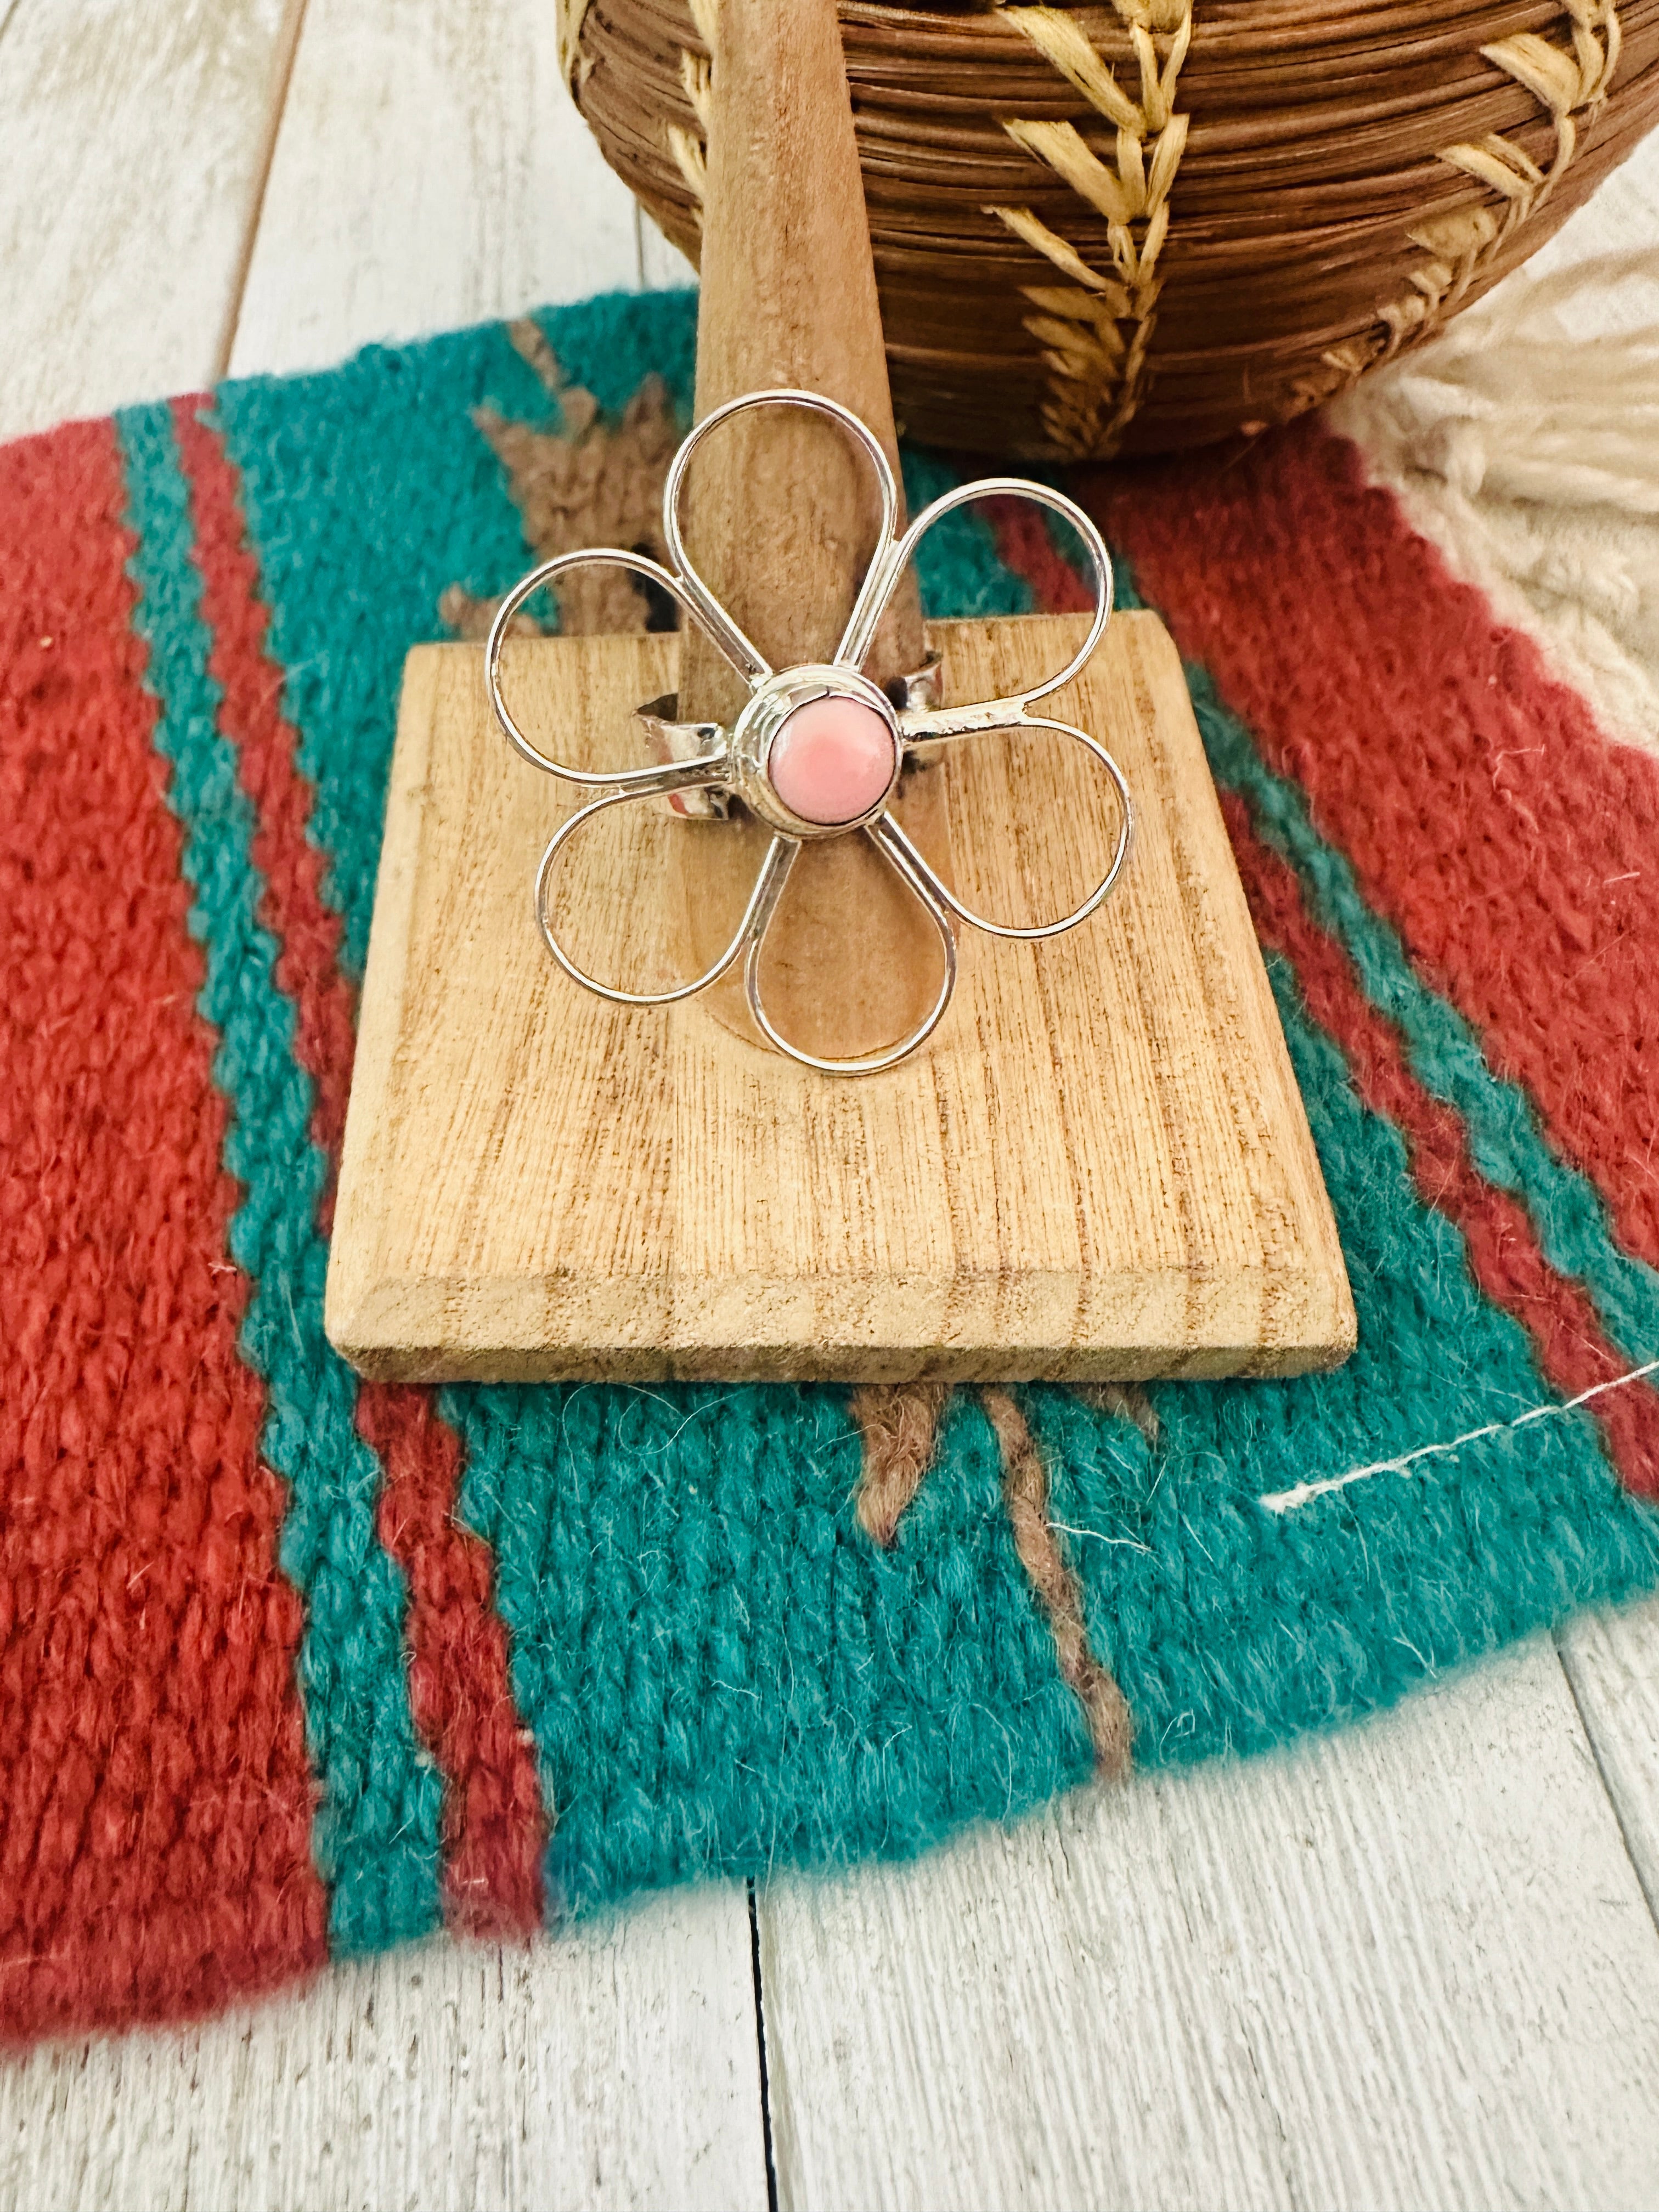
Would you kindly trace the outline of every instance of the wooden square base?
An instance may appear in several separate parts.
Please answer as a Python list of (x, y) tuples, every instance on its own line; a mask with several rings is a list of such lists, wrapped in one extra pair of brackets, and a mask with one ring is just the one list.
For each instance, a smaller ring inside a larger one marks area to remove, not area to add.
[[(478, 647), (419, 647), (406, 672), (327, 1285), (328, 1334), (363, 1373), (398, 1380), (716, 1377), (867, 1380), (1280, 1375), (1338, 1363), (1354, 1345), (1355, 1317), (1334, 1221), (1172, 643), (1154, 616), (1118, 616), (1086, 674), (1048, 708), (1103, 735), (1123, 765), (1139, 805), (1138, 842), (1125, 879), (1099, 917), (1038, 947), (963, 933), (963, 974), (951, 1012), (930, 1047), (882, 1077), (819, 1078), (732, 1034), (696, 1000), (667, 1011), (628, 1012), (577, 989), (550, 962), (536, 933), (529, 891), (538, 852), (569, 802), (565, 789), (512, 758), (488, 710)], [(532, 728), (625, 730), (634, 706), (675, 688), (676, 638), (529, 641), (514, 647), (514, 694)], [(943, 768), (957, 879), (989, 913), (1011, 912), (1014, 810), (1042, 830), (1043, 791), (1010, 783), (995, 742), (963, 744)], [(1032, 617), (938, 625), (947, 698), (1004, 696), (1066, 658), (1081, 617)], [(720, 836), (722, 830), (665, 822), (662, 833)], [(626, 896), (659, 896), (645, 877)]]

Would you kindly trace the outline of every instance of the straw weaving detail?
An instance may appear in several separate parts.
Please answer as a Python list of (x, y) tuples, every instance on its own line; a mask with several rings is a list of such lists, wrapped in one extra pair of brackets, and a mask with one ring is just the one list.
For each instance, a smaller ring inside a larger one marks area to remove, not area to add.
[(1112, 274), (1096, 269), (1028, 205), (993, 204), (986, 210), (1074, 282), (1067, 285), (1020, 288), (1037, 312), (1024, 325), (1042, 346), (1051, 381), (1042, 418), (1056, 450), (1070, 457), (1115, 455), (1143, 394), (1161, 282), (1158, 263), (1170, 228), (1169, 197), (1187, 140), (1188, 119), (1173, 104), (1192, 36), (1192, 0), (1115, 0), (1118, 14), (1128, 26), (1139, 76), (1139, 100), (1124, 92), (1072, 14), (1047, 7), (1011, 8), (1007, 17), (1115, 130), (1114, 159), (1109, 167), (1070, 122), (1006, 118), (1002, 126), (1013, 143), (1054, 170), (1107, 223)]
[(557, 49), (561, 76), (575, 96), (580, 78), (586, 75), (587, 65), (581, 53), (581, 34), (589, 0), (559, 0), (556, 21)]
[[(1285, 0), (1268, 9), (1231, 0), (1115, 0), (1112, 5), (838, 3), (896, 415), (911, 439), (944, 449), (1048, 459), (1193, 447), (1297, 414), (1467, 307), (1547, 239), (1659, 118), (1659, 0), (1405, 0), (1357, 9), (1332, 0)], [(603, 151), (672, 242), (696, 260), (700, 246), (704, 40), (686, 0), (563, 0), (568, 79)]]
[(1623, 46), (1623, 32), (1615, 0), (1564, 0), (1572, 41), (1571, 52), (1533, 32), (1522, 32), (1480, 48), (1482, 57), (1533, 94), (1554, 125), (1554, 149), (1547, 168), (1542, 166), (1514, 138), (1495, 132), (1442, 149), (1438, 159), (1498, 194), (1499, 206), (1476, 205), (1415, 225), (1407, 235), (1425, 255), (1405, 289), (1379, 309), (1375, 329), (1326, 352), (1319, 372), (1301, 381), (1296, 391), (1300, 405), (1315, 406), (1352, 386), (1364, 372), (1432, 335), (1462, 301), (1488, 262), (1542, 210), (1573, 160), (1579, 143), (1578, 116), (1594, 116), (1606, 102)]
[(714, 0), (689, 0), (692, 18), (707, 52), (701, 54), (684, 46), (679, 52), (679, 77), (698, 125), (695, 132), (678, 124), (669, 124), (666, 131), (667, 145), (699, 209), (706, 191), (707, 143), (709, 125), (714, 35)]

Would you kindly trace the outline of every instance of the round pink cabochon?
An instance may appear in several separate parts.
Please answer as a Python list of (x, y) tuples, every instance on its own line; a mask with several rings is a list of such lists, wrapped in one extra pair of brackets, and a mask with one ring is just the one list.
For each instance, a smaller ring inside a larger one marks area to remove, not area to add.
[(850, 696), (833, 695), (802, 703), (786, 718), (772, 743), (766, 764), (769, 780), (783, 804), (804, 821), (827, 827), (856, 820), (878, 803), (893, 779), (896, 744), (890, 726), (875, 709)]

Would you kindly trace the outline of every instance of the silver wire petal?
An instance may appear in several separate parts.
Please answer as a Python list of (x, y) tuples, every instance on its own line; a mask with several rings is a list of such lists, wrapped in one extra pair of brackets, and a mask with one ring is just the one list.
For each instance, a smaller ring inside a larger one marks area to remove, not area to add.
[[(683, 580), (684, 593), (696, 605), (703, 628), (752, 686), (775, 673), (769, 663), (712, 593), (686, 554), (680, 526), (679, 509), (685, 475), (694, 452), (706, 436), (744, 410), (760, 406), (791, 405), (830, 417), (859, 444), (874, 467), (883, 509), (877, 545), (849, 620), (849, 629), (860, 621), (866, 599), (878, 586), (884, 562), (890, 552), (898, 510), (896, 489), (891, 470), (879, 441), (854, 413), (823, 395), (792, 388), (774, 388), (744, 394), (709, 412), (692, 430), (677, 451), (665, 486), (663, 506), (664, 543)], [(836, 662), (845, 662), (845, 654), (838, 650)]]
[[(896, 1065), (925, 1042), (942, 1020), (954, 993), (958, 970), (957, 946), (949, 912), (933, 893), (937, 880), (924, 862), (919, 871), (916, 850), (900, 831), (896, 844), (887, 834), (897, 830), (890, 815), (883, 815), (864, 831), (928, 914), (941, 939), (945, 969), (936, 1000), (920, 1024), (902, 1039), (871, 1054), (840, 1059), (820, 1057), (790, 1042), (775, 1026), (765, 1011), (760, 988), (759, 969), (767, 930), (782, 889), (781, 877), (767, 910), (756, 927), (744, 966), (744, 990), (750, 1011), (758, 1028), (775, 1048), (798, 1063), (819, 1073), (844, 1075), (874, 1074)], [(778, 842), (790, 844), (791, 861), (799, 848), (781, 838)]]
[(617, 548), (583, 549), (552, 557), (531, 571), (501, 601), (492, 623), (486, 646), (486, 678), (493, 710), (511, 745), (529, 764), (580, 787), (635, 796), (698, 787), (723, 781), (726, 759), (725, 747), (692, 761), (671, 763), (641, 769), (604, 772), (579, 769), (544, 754), (523, 731), (504, 698), (501, 671), (501, 652), (512, 620), (534, 592), (580, 566), (612, 567), (646, 575), (672, 597), (683, 610), (696, 617), (696, 611), (677, 578), (647, 556)]
[(1121, 823), (1113, 857), (1105, 872), (1082, 902), (1066, 915), (1052, 922), (1031, 927), (1005, 926), (982, 916), (966, 906), (934, 872), (897, 823), (888, 816), (879, 826), (890, 830), (896, 844), (902, 848), (913, 870), (956, 918), (992, 936), (1023, 941), (1038, 941), (1060, 935), (1089, 918), (1109, 895), (1127, 859), (1133, 840), (1134, 815), (1128, 784), (1113, 756), (1091, 735), (1075, 726), (1047, 718), (1024, 715), (1007, 721), (1006, 727), (1044, 730), (1074, 739), (1085, 746), (1106, 769), (1116, 792), (1121, 809)]
[[(1082, 539), (1094, 573), (1096, 605), (1093, 619), (1083, 643), (1061, 670), (1019, 696), (1027, 707), (1072, 681), (1088, 661), (1106, 628), (1113, 606), (1114, 579), (1110, 556), (1096, 524), (1074, 501), (1049, 487), (1014, 477), (990, 477), (957, 486), (926, 507), (890, 550), (873, 588), (868, 580), (837, 652), (837, 660), (860, 667), (870, 649), (879, 619), (921, 539), (949, 513), (991, 497), (1019, 497), (1064, 516)], [(945, 709), (931, 715), (904, 718), (903, 727), (919, 741), (970, 733), (974, 728), (999, 726), (964, 721), (962, 716), (981, 712), (982, 708)]]
[(561, 852), (580, 827), (609, 808), (641, 796), (638, 792), (613, 791), (577, 810), (562, 823), (545, 848), (535, 878), (534, 905), (541, 935), (556, 964), (574, 981), (611, 1003), (636, 1007), (666, 1006), (691, 997), (715, 981), (732, 967), (752, 937), (758, 935), (775, 905), (782, 882), (778, 863), (779, 848), (790, 842), (775, 838), (766, 854), (734, 936), (714, 963), (695, 979), (660, 993), (634, 993), (600, 981), (579, 967), (559, 940), (549, 910), (553, 868)]
[[(1112, 611), (1111, 559), (1093, 521), (1063, 493), (1021, 479), (1000, 477), (958, 486), (932, 502), (896, 539), (897, 492), (892, 470), (877, 438), (853, 412), (819, 394), (783, 388), (746, 394), (711, 412), (680, 445), (664, 489), (664, 536), (674, 568), (622, 549), (584, 549), (557, 556), (532, 570), (500, 605), (488, 639), (485, 665), (492, 707), (511, 744), (529, 764), (602, 794), (564, 821), (544, 849), (534, 884), (537, 920), (550, 955), (570, 979), (611, 1002), (631, 1006), (670, 1006), (708, 988), (743, 957), (746, 1000), (760, 1032), (785, 1055), (822, 1073), (871, 1074), (897, 1064), (927, 1039), (941, 1021), (954, 991), (959, 965), (953, 918), (1000, 937), (1034, 941), (1057, 935), (1088, 918), (1108, 896), (1128, 857), (1134, 817), (1127, 782), (1107, 748), (1078, 726), (1030, 714), (1031, 706), (1076, 678), (1097, 645)], [(556, 937), (550, 910), (553, 870), (570, 839), (592, 817), (623, 800), (677, 793), (710, 794), (732, 788), (731, 738), (714, 724), (672, 730), (669, 748), (708, 738), (708, 751), (642, 769), (610, 772), (576, 769), (544, 752), (521, 729), (502, 695), (500, 660), (511, 620), (533, 593), (581, 565), (617, 567), (648, 579), (672, 599), (755, 690), (775, 674), (769, 662), (712, 593), (686, 555), (678, 515), (689, 461), (704, 437), (738, 412), (766, 404), (799, 406), (832, 418), (861, 447), (875, 469), (882, 510), (878, 540), (834, 659), (839, 667), (860, 670), (898, 581), (929, 529), (957, 508), (992, 497), (1021, 497), (1064, 516), (1082, 539), (1095, 576), (1095, 612), (1085, 641), (1063, 668), (1017, 696), (940, 709), (930, 706), (932, 669), (910, 680), (896, 719), (906, 751), (930, 754), (943, 742), (996, 729), (1042, 728), (1079, 741), (1109, 772), (1122, 812), (1116, 848), (1105, 874), (1079, 908), (1057, 921), (1026, 928), (997, 923), (969, 909), (939, 877), (890, 812), (866, 824), (864, 831), (922, 906), (939, 933), (944, 955), (943, 981), (932, 1009), (910, 1035), (877, 1053), (838, 1060), (814, 1055), (781, 1036), (765, 1012), (759, 972), (766, 936), (800, 845), (787, 835), (772, 838), (734, 935), (714, 963), (696, 978), (661, 993), (631, 993), (602, 982), (580, 969)]]

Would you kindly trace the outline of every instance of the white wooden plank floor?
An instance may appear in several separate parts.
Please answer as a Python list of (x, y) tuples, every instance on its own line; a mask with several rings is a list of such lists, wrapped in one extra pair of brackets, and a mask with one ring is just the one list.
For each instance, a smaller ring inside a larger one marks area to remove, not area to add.
[(633, 200), (611, 175), (566, 94), (558, 73), (554, 6), (477, 4), (477, 0), (309, 0), (228, 361), (232, 374), (325, 366), (370, 337), (399, 338), (478, 321), (501, 311), (638, 284), (641, 266)]
[(1659, 1936), (1589, 1757), (1553, 1646), (1540, 1638), (1391, 1719), (1248, 1766), (1218, 1765), (1068, 1804), (1012, 1835), (988, 1834), (933, 1861), (846, 1882), (781, 1885), (763, 1901), (761, 1926), (770, 2117), (782, 2197), (793, 2206), (1054, 2207), (1642, 2205), (1659, 2184), (1652, 2085), (1659, 2047)]
[(0, 435), (15, 434), (133, 400), (198, 387), (222, 372), (226, 334), (238, 295), (297, 19), (296, 0), (14, 0), (0, 33)]
[[(1659, 2190), (1659, 1603), (1539, 1641), (1362, 1730), (1267, 1762), (1134, 1784), (902, 1869), (773, 1887), (753, 1913), (734, 1890), (680, 1894), (528, 1953), (434, 1947), (337, 1971), (308, 1992), (195, 2030), (57, 2046), (0, 2063), (0, 2205), (48, 2212), (88, 2207), (760, 2206), (1013, 2206), (1651, 2207)], [(557, 84), (550, 0), (0, 0), (0, 435), (240, 372), (324, 363), (364, 343), (684, 273), (599, 161)], [(1608, 186), (1555, 257), (1659, 237), (1659, 145)]]
[(234, 2013), (193, 2031), (40, 2048), (0, 2072), (0, 2203), (21, 2212), (146, 2212), (173, 2206), (232, 2212), (410, 2212), (430, 2206), (663, 2206), (694, 2212), (765, 2212), (767, 2184), (749, 1917), (743, 1893), (727, 1888), (655, 1901), (575, 1937), (510, 1950), (437, 1941), (389, 1962), (357, 1962), (329, 1971), (304, 1996)]

